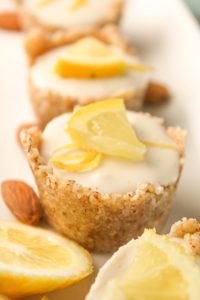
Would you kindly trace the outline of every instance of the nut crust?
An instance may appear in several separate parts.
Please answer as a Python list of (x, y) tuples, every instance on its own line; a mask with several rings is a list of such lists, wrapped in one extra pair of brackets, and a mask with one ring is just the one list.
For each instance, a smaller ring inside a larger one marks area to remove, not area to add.
[(183, 239), (186, 244), (186, 245), (193, 254), (196, 255), (200, 256), (200, 223), (195, 219), (191, 218), (187, 219), (188, 218), (183, 218), (182, 220), (177, 222), (172, 225), (171, 230), (169, 236), (173, 238), (179, 238)]
[[(57, 116), (67, 112), (71, 112), (76, 105), (84, 105), (101, 100), (96, 98), (86, 98), (80, 102), (79, 99), (76, 99), (69, 96), (63, 96), (49, 90), (42, 90), (36, 87), (30, 77), (29, 82), (29, 89), (31, 102), (40, 127), (44, 128), (47, 123), (52, 119)], [(111, 94), (109, 98), (115, 97), (123, 99), (127, 108), (131, 110), (139, 110), (142, 106), (145, 92), (145, 88), (144, 90), (138, 90), (134, 93), (135, 92), (128, 91), (123, 93), (112, 95)]]
[[(23, 131), (21, 137), (23, 146), (38, 186), (40, 197), (48, 222), (59, 232), (76, 241), (88, 249), (97, 252), (111, 252), (127, 242), (131, 239), (139, 236), (145, 228), (156, 228), (159, 232), (165, 223), (168, 216), (176, 188), (179, 178), (176, 183), (172, 183), (166, 186), (155, 186), (151, 184), (143, 184), (138, 187), (136, 191), (121, 195), (119, 194), (102, 194), (95, 191), (90, 188), (86, 188), (71, 180), (64, 180), (55, 176), (51, 167), (46, 164), (39, 152), (39, 147), (42, 141), (42, 133), (37, 127)], [(177, 143), (180, 154), (180, 176), (183, 163), (184, 154), (183, 149), (184, 134), (178, 129), (172, 128), (174, 139)]]

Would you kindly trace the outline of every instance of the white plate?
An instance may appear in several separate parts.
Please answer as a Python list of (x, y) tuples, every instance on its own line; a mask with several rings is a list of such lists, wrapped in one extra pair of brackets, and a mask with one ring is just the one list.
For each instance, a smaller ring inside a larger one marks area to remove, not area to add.
[[(187, 142), (187, 154), (186, 163), (167, 228), (176, 220), (184, 216), (200, 218), (200, 136), (199, 132), (200, 128), (200, 34), (198, 26), (184, 4), (178, 0), (162, 0), (162, 6), (160, 0), (130, 0), (127, 6), (123, 24), (123, 30), (129, 38), (139, 49), (143, 57), (147, 63), (155, 66), (155, 78), (160, 79), (171, 87), (173, 97), (172, 102), (161, 108), (151, 109), (152, 113), (165, 117), (167, 124), (179, 125), (188, 131)], [(35, 186), (33, 177), (22, 152), (16, 143), (15, 132), (18, 125), (24, 122), (33, 122), (34, 118), (29, 103), (26, 83), (27, 79), (26, 65), (22, 45), (22, 37), (18, 34), (1, 31), (0, 36), (0, 142), (1, 147), (0, 164), (0, 180), (11, 178), (22, 179)], [(72, 300), (83, 300), (86, 293), (94, 277), (94, 275), (80, 283), (63, 291), (50, 294), (50, 299), (61, 300), (67, 299)], [(13, 217), (0, 198), (0, 216), (9, 219), (13, 219)], [(94, 255), (94, 260), (97, 268), (105, 262), (108, 256), (104, 255)], [(40, 297), (34, 297), (28, 299), (40, 299)]]

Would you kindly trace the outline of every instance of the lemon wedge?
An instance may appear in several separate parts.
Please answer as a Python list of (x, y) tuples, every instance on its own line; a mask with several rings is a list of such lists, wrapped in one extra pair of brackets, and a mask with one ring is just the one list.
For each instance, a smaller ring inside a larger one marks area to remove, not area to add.
[(150, 69), (142, 64), (132, 64), (128, 65), (125, 61), (122, 55), (115, 51), (114, 51), (112, 47), (107, 45), (101, 41), (95, 38), (91, 37), (86, 37), (68, 47), (69, 48), (61, 58), (59, 58), (55, 66), (55, 72), (60, 76), (64, 78), (76, 78), (80, 79), (87, 78), (104, 78), (122, 75), (129, 69), (139, 71), (146, 71)]
[(190, 254), (181, 246), (176, 243), (166, 236), (159, 236), (152, 230), (146, 230), (144, 234), (138, 240), (129, 242), (126, 246), (122, 247), (107, 263), (100, 271), (95, 283), (86, 299), (91, 300), (93, 299), (98, 300), (102, 299), (107, 300), (183, 300), (196, 300), (200, 299), (200, 268), (195, 261), (195, 257)]
[(103, 154), (128, 159), (134, 162), (139, 162), (143, 160), (146, 149), (145, 145), (139, 141), (133, 129), (126, 116), (126, 110), (122, 99), (112, 99), (90, 104), (84, 107), (82, 107), (74, 111), (71, 118), (68, 122), (67, 130), (76, 146), (81, 149), (91, 150), (91, 149)]
[(0, 220), (0, 293), (12, 298), (19, 298), (29, 295), (48, 292), (68, 286), (84, 278), (92, 272), (92, 261), (88, 252), (75, 243), (58, 235), (46, 230), (38, 229), (17, 223)]

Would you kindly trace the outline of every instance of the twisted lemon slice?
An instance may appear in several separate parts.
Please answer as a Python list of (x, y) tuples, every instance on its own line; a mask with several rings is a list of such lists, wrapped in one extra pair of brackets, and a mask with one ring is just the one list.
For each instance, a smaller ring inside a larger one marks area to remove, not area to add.
[(183, 247), (172, 241), (166, 236), (159, 236), (152, 230), (146, 230), (144, 234), (138, 240), (129, 242), (126, 246), (122, 247), (101, 270), (91, 291), (86, 299), (89, 300), (123, 300), (196, 300), (200, 300), (200, 268), (196, 263), (194, 257), (186, 251)]
[(12, 298), (20, 298), (29, 295), (48, 292), (65, 287), (74, 283), (89, 275), (92, 271), (92, 261), (88, 252), (73, 242), (49, 231), (31, 227), (14, 222), (9, 222), (0, 220), (0, 294), (2, 294)]
[(68, 50), (64, 53), (66, 54), (58, 60), (55, 67), (55, 72), (60, 76), (64, 78), (104, 78), (116, 76), (124, 74), (128, 69), (139, 71), (146, 71), (150, 69), (142, 64), (127, 64), (121, 53), (115, 51), (112, 47), (107, 45), (101, 41), (92, 37), (88, 37), (84, 38), (70, 46)]
[(98, 166), (99, 163), (102, 156), (101, 154), (93, 150), (83, 151), (79, 149), (73, 144), (72, 144), (60, 148), (55, 151), (55, 155), (56, 154), (60, 153), (60, 155), (53, 156), (50, 160), (55, 166), (61, 169), (66, 170), (73, 172), (83, 172), (91, 170)]

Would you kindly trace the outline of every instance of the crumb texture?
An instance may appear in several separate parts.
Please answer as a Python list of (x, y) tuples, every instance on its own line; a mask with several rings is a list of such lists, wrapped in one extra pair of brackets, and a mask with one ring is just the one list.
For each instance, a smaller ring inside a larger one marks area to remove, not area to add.
[[(87, 249), (98, 252), (111, 252), (116, 250), (131, 239), (136, 238), (143, 233), (145, 228), (156, 228), (159, 232), (163, 227), (169, 214), (176, 187), (178, 182), (164, 186), (158, 190), (158, 188), (151, 184), (145, 184), (138, 186), (137, 191), (124, 194), (103, 194), (82, 186), (73, 180), (66, 180), (55, 176), (51, 167), (46, 164), (39, 150), (42, 139), (42, 133), (38, 127), (23, 130), (21, 135), (22, 143), (30, 165), (36, 180), (40, 195), (41, 202), (48, 222), (59, 232), (76, 241)], [(180, 148), (180, 174), (182, 168), (183, 158), (182, 145)], [(176, 130), (174, 129), (174, 137)]]
[(172, 225), (171, 229), (170, 234), (171, 237), (180, 238), (184, 239), (184, 240), (189, 248), (193, 254), (198, 255), (200, 255), (200, 224), (196, 219), (192, 218), (186, 219), (188, 218), (184, 218), (180, 221), (179, 221)]

